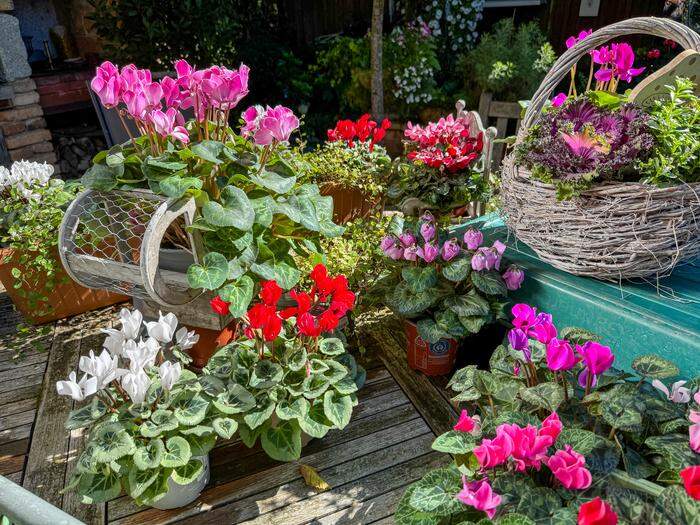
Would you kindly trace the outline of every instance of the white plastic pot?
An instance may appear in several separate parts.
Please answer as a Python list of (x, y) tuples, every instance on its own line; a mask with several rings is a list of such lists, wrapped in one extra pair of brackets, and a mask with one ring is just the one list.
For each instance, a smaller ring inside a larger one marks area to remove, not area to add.
[(208, 456), (196, 456), (192, 459), (198, 459), (203, 463), (204, 468), (199, 477), (189, 484), (185, 485), (177, 484), (171, 477), (168, 481), (168, 492), (160, 499), (153, 503), (153, 507), (158, 509), (165, 510), (177, 508), (185, 506), (197, 499), (208, 482), (210, 475), (210, 468)]

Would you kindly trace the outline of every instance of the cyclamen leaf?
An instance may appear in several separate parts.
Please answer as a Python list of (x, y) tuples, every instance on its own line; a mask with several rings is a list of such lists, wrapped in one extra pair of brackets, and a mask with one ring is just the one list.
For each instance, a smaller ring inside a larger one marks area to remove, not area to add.
[(398, 504), (394, 515), (394, 519), (397, 524), (406, 525), (437, 525), (441, 520), (441, 516), (431, 512), (422, 512), (411, 505), (411, 500), (418, 483), (418, 481), (410, 486), (404, 493)]
[(182, 485), (186, 485), (193, 482), (202, 474), (204, 467), (202, 461), (195, 459), (191, 459), (186, 465), (175, 468), (171, 474), (171, 477), (175, 483)]
[(224, 148), (224, 144), (220, 142), (211, 140), (204, 140), (197, 144), (194, 144), (190, 149), (194, 155), (202, 159), (215, 164), (220, 164), (223, 162), (218, 157)]
[(420, 293), (428, 291), (436, 285), (438, 281), (438, 276), (436, 270), (432, 267), (426, 267), (422, 268), (418, 267), (404, 267), (402, 270), (402, 277), (413, 293)]
[(533, 387), (527, 388), (520, 390), (520, 395), (523, 400), (537, 407), (550, 411), (556, 411), (559, 406), (564, 400), (564, 391), (558, 384), (551, 382), (547, 383), (541, 383)]
[(87, 504), (93, 504), (108, 501), (118, 497), (122, 490), (119, 476), (110, 470), (106, 473), (103, 471), (95, 474), (86, 474), (81, 477), (79, 485), (78, 491), (82, 496), (82, 501)]
[(233, 227), (246, 232), (251, 229), (255, 220), (255, 211), (247, 195), (242, 189), (229, 185), (224, 188), (221, 193), (221, 204), (214, 201), (208, 201), (202, 208), (202, 213), (206, 221), (213, 226), (226, 227)]
[(305, 398), (301, 397), (290, 403), (287, 399), (277, 404), (275, 412), (280, 420), (298, 419), (303, 418), (308, 412), (310, 408), (310, 403)]
[(128, 479), (129, 495), (135, 499), (140, 497), (147, 488), (155, 482), (158, 477), (158, 471), (153, 468), (148, 470), (131, 469), (129, 472)]
[(215, 290), (222, 286), (226, 280), (229, 272), (228, 260), (222, 254), (215, 252), (210, 252), (203, 257), (202, 264), (194, 264), (189, 267), (187, 271), (188, 284), (193, 288), (209, 290)]
[(319, 348), (320, 352), (326, 355), (333, 356), (340, 355), (344, 353), (345, 349), (343, 344), (341, 340), (337, 338), (323, 338), (319, 343)]
[(429, 472), (418, 481), (410, 499), (411, 506), (420, 511), (425, 512), (431, 512), (443, 516), (458, 512), (462, 509), (463, 504), (454, 497), (461, 489), (461, 480), (459, 475), (456, 470), (445, 468), (440, 468)]
[(188, 435), (186, 439), (189, 444), (192, 457), (206, 456), (211, 451), (216, 443), (217, 436), (213, 433), (209, 433), (199, 437), (192, 435)]
[(161, 466), (168, 468), (176, 468), (187, 464), (191, 457), (191, 449), (187, 440), (180, 436), (173, 436), (167, 440), (166, 445), (167, 449), (161, 460)]
[(177, 176), (172, 176), (160, 181), (160, 189), (166, 196), (178, 199), (184, 195), (190, 188), (201, 189), (202, 185), (201, 179), (193, 177), (181, 177)]
[(233, 282), (229, 283), (219, 290), (219, 296), (225, 301), (230, 303), (229, 307), (230, 315), (236, 318), (243, 316), (247, 311), (254, 294), (254, 283), (250, 276), (244, 275)]
[(269, 400), (267, 403), (250, 411), (244, 415), (244, 420), (250, 429), (254, 430), (270, 419), (272, 414), (275, 409), (275, 403)]
[(637, 357), (631, 365), (634, 370), (642, 376), (654, 379), (663, 379), (677, 376), (680, 372), (679, 368), (672, 362), (657, 355), (650, 354)]
[(443, 276), (450, 281), (455, 282), (460, 282), (466, 279), (471, 270), (471, 259), (468, 257), (461, 257), (454, 259), (443, 266), (442, 271)]
[(507, 289), (501, 275), (494, 271), (490, 271), (488, 272), (471, 272), (471, 278), (472, 282), (477, 289), (488, 295), (507, 295)]
[(237, 430), (238, 424), (234, 419), (230, 418), (220, 418), (222, 417), (213, 419), (212, 425), (214, 430), (221, 438), (226, 440), (231, 439)]
[(331, 428), (331, 422), (326, 418), (323, 405), (322, 403), (316, 403), (311, 407), (303, 417), (298, 419), (298, 422), (303, 432), (314, 438), (323, 438)]
[(96, 433), (93, 442), (95, 446), (93, 453), (94, 461), (98, 463), (108, 463), (117, 460), (126, 455), (133, 454), (135, 447), (133, 439), (120, 423), (112, 423), (102, 426)]
[(279, 286), (288, 291), (297, 284), (301, 276), (301, 272), (297, 269), (284, 262), (274, 262), (272, 259), (261, 263), (254, 263), (249, 266), (251, 271), (264, 279), (271, 280), (275, 280)]
[(161, 439), (153, 439), (145, 446), (138, 446), (133, 456), (134, 465), (140, 470), (145, 470), (157, 468), (160, 464), (165, 451), (165, 445)]
[(349, 396), (344, 396), (334, 391), (330, 390), (325, 392), (323, 401), (324, 413), (329, 420), (334, 424), (336, 428), (342, 429), (349, 423), (352, 413), (352, 403)]
[(273, 171), (263, 170), (259, 175), (257, 174), (250, 175), (250, 179), (255, 183), (263, 187), (271, 190), (277, 193), (284, 194), (289, 192), (294, 186), (296, 182), (296, 177), (292, 176), (284, 176)]
[(473, 450), (477, 443), (474, 437), (469, 433), (451, 430), (441, 435), (436, 438), (432, 445), (433, 450), (451, 454), (467, 454)]
[(298, 424), (292, 421), (282, 421), (275, 427), (268, 428), (261, 433), (260, 437), (263, 450), (273, 459), (280, 461), (293, 461), (299, 459), (301, 452), (301, 431)]

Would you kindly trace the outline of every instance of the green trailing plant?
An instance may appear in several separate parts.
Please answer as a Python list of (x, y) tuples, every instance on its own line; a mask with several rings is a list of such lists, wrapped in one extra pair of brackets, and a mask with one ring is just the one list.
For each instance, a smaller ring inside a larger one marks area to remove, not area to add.
[(49, 301), (49, 294), (57, 284), (68, 281), (57, 255), (58, 231), (66, 208), (80, 190), (80, 185), (75, 181), (67, 183), (59, 179), (52, 179), (53, 167), (45, 164), (20, 161), (14, 163), (9, 170), (0, 166), (0, 196), (3, 202), (0, 206), (0, 241), (14, 252), (13, 256), (0, 264), (12, 262), (18, 266), (12, 268), (13, 286), (19, 295), (25, 298), (36, 316), (47, 315), (52, 307)]
[(655, 101), (648, 111), (650, 116), (648, 127), (655, 140), (655, 144), (647, 158), (638, 162), (636, 167), (642, 177), (642, 182), (661, 186), (686, 182), (700, 182), (700, 100), (695, 93), (695, 83), (689, 79), (676, 77), (674, 85), (667, 86), (668, 97)]
[(544, 34), (535, 22), (529, 22), (516, 27), (511, 18), (498, 20), (491, 31), (482, 35), (475, 48), (462, 55), (458, 62), (458, 66), (464, 73), (464, 83), (468, 90), (473, 89), (479, 92), (492, 92), (497, 100), (516, 101), (529, 98), (553, 63), (556, 57)]
[(699, 446), (689, 439), (689, 427), (697, 418), (700, 395), (690, 398), (699, 381), (678, 382), (669, 389), (664, 383), (680, 372), (672, 362), (655, 355), (641, 355), (632, 363), (633, 374), (613, 368), (614, 356), (610, 349), (595, 341), (598, 337), (580, 328), (555, 329), (551, 316), (521, 303), (513, 308), (513, 326), (506, 345), (499, 346), (491, 357), (489, 371), (470, 366), (456, 372), (448, 385), (457, 393), (453, 400), (464, 407), (454, 429), (436, 438), (433, 449), (453, 455), (453, 465), (430, 472), (408, 488), (397, 508), (395, 519), (399, 525), (463, 523), (496, 524), (531, 524), (544, 523), (592, 525), (592, 508), (607, 516), (610, 523), (690, 523), (700, 518), (700, 504), (687, 495), (680, 485), (679, 471), (700, 464), (700, 455), (692, 449)]
[(342, 276), (330, 278), (321, 264), (310, 273), (315, 285), (309, 293), (297, 290), (290, 291), (291, 303), (286, 307), (280, 302), (282, 291), (272, 280), (263, 284), (259, 302), (255, 304), (243, 319), (243, 336), (220, 350), (210, 360), (201, 379), (204, 388), (214, 399), (213, 404), (222, 417), (229, 418), (244, 444), (251, 448), (259, 439), (264, 452), (277, 461), (292, 461), (301, 458), (302, 436), (320, 438), (333, 428), (342, 429), (348, 424), (357, 401), (355, 393), (365, 382), (366, 372), (345, 349), (343, 341), (331, 335), (336, 329), (340, 320), (354, 305), (354, 295), (346, 288), (347, 280)]
[(459, 339), (478, 332), (487, 324), (504, 318), (508, 290), (519, 289), (525, 274), (512, 264), (501, 275), (501, 267), (505, 265), (502, 256), (506, 248), (499, 240), (491, 247), (482, 246), (483, 234), (479, 231), (470, 229), (459, 239), (439, 230), (431, 214), (422, 216), (417, 224), (405, 225), (397, 219), (391, 234), (382, 239), (381, 247), (386, 257), (394, 261), (394, 271), (382, 281), (382, 286), (386, 291), (386, 304), (401, 317), (415, 320), (419, 334), (426, 341), (433, 343), (443, 338)]
[[(233, 422), (217, 414), (207, 393), (194, 373), (183, 369), (179, 357), (197, 342), (198, 336), (183, 327), (177, 329), (178, 321), (172, 313), (160, 317), (158, 321), (144, 323), (140, 311), (124, 309), (120, 313), (121, 329), (110, 329), (101, 354), (96, 357), (92, 351), (80, 359), (79, 368), (84, 374), (80, 380), (73, 371), (67, 380), (57, 382), (57, 392), (83, 404), (70, 413), (65, 424), (67, 430), (83, 429), (86, 434), (85, 449), (77, 459), (76, 468), (64, 491), (76, 491), (88, 505), (115, 499), (124, 491), (139, 505), (152, 505), (167, 494), (169, 483), (184, 485), (194, 482), (204, 471), (204, 458), (213, 447), (218, 437), (229, 438), (235, 429)], [(119, 367), (125, 361), (129, 361), (127, 369)]]

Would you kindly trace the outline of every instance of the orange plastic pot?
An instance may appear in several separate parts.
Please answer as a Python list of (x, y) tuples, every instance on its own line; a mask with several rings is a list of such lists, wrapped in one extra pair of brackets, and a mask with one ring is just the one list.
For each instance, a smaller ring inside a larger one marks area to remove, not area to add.
[(348, 188), (329, 183), (321, 185), (320, 191), (322, 195), (333, 197), (333, 219), (336, 224), (344, 224), (358, 218), (365, 218), (374, 210), (379, 206), (381, 199), (376, 197), (371, 197), (357, 189), (353, 188)]
[(456, 340), (451, 338), (443, 338), (434, 343), (428, 343), (419, 335), (416, 324), (408, 320), (404, 320), (404, 327), (407, 340), (407, 356), (409, 367), (430, 376), (436, 376), (449, 374), (453, 371), (455, 364), (458, 344)]
[(41, 283), (41, 290), (35, 290), (47, 296), (49, 301), (31, 301), (27, 296), (31, 291), (23, 287), (15, 288), (15, 279), (11, 273), (14, 268), (23, 269), (23, 265), (19, 262), (19, 253), (9, 248), (2, 248), (0, 252), (0, 279), (15, 307), (23, 316), (28, 323), (38, 325), (54, 321), (122, 302), (127, 301), (129, 297), (101, 290), (91, 289), (83, 287), (72, 281), (64, 271), (57, 255), (56, 262), (58, 269), (54, 278), (55, 285), (49, 290), (44, 290), (46, 275), (39, 275), (37, 282)]

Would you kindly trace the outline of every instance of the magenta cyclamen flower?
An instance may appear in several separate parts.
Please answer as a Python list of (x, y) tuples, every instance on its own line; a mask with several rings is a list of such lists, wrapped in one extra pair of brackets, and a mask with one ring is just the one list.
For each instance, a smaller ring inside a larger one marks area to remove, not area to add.
[(524, 303), (519, 303), (512, 306), (511, 312), (514, 318), (512, 324), (517, 328), (524, 330), (526, 330), (535, 323), (537, 316), (535, 308), (532, 307)]
[(545, 435), (551, 437), (553, 443), (555, 442), (559, 436), (563, 427), (560, 418), (556, 412), (552, 412), (542, 423), (539, 431), (539, 435)]
[(592, 52), (592, 58), (594, 62), (603, 66), (595, 74), (595, 78), (600, 82), (605, 82), (609, 81), (615, 77), (620, 80), (630, 82), (632, 78), (642, 73), (645, 69), (644, 67), (636, 68), (632, 67), (635, 59), (634, 52), (631, 46), (627, 43), (613, 43), (610, 47), (604, 46)]
[(445, 242), (442, 247), (441, 251), (441, 255), (444, 261), (449, 261), (456, 257), (460, 253), (461, 249), (457, 239), (453, 238)]
[(247, 137), (251, 136), (256, 144), (265, 146), (277, 142), (287, 142), (292, 132), (299, 127), (299, 120), (290, 109), (280, 105), (273, 107), (268, 106), (264, 109), (259, 106), (254, 106), (249, 108), (243, 113), (243, 117), (245, 124), (241, 130), (242, 134)]
[(509, 436), (502, 433), (498, 433), (494, 439), (483, 439), (480, 445), (474, 448), (473, 452), (480, 466), (485, 469), (495, 467), (505, 463), (508, 459), (513, 449), (513, 443)]
[(509, 343), (512, 348), (516, 350), (523, 351), (527, 349), (529, 344), (529, 339), (526, 333), (519, 329), (515, 328), (508, 331), (508, 337)]
[(519, 289), (524, 281), (525, 275), (523, 271), (518, 267), (514, 265), (510, 265), (507, 269), (502, 276), (508, 290), (514, 291)]
[(587, 384), (589, 375), (592, 375), (591, 384), (594, 387), (597, 381), (597, 377), (609, 369), (612, 365), (615, 358), (610, 348), (593, 341), (589, 341), (582, 346), (576, 345), (576, 350), (582, 357), (585, 368), (579, 375), (579, 384), (584, 388)]
[(534, 468), (539, 471), (541, 461), (546, 460), (548, 448), (555, 442), (550, 433), (540, 433), (539, 429), (531, 425), (525, 427), (521, 427), (516, 424), (504, 424), (497, 427), (497, 434), (505, 435), (510, 438), (512, 445), (511, 457), (517, 471), (521, 472), (526, 470), (526, 468)]
[(185, 144), (189, 142), (189, 135), (186, 129), (181, 125), (176, 124), (184, 124), (184, 119), (180, 113), (173, 108), (169, 108), (166, 112), (159, 110), (152, 111), (148, 114), (147, 118), (153, 125), (155, 132), (162, 137), (166, 137), (170, 136), (180, 141)]
[(462, 409), (460, 415), (458, 422), (453, 426), (453, 430), (460, 432), (471, 433), (480, 430), (480, 419), (478, 415), (471, 417), (465, 409)]
[(97, 95), (103, 105), (107, 108), (112, 108), (118, 105), (122, 93), (123, 83), (120, 77), (118, 69), (113, 63), (106, 61), (96, 68), (96, 74), (91, 83), (91, 88)]
[(562, 106), (567, 99), (568, 98), (566, 94), (562, 92), (561, 92), (551, 99), (551, 103), (553, 107), (558, 107)]
[(224, 67), (214, 66), (210, 68), (207, 77), (202, 80), (202, 91), (213, 106), (225, 110), (229, 110), (236, 106), (248, 93), (248, 86), (249, 68), (242, 63), (238, 70), (230, 70)]
[(501, 496), (494, 492), (488, 481), (484, 480), (477, 482), (467, 484), (465, 479), (463, 479), (463, 488), (456, 496), (459, 501), (466, 505), (471, 506), (478, 510), (485, 512), (490, 519), (496, 514), (496, 508), (501, 504)]
[(547, 465), (554, 475), (562, 484), (566, 489), (575, 490), (580, 490), (588, 488), (592, 482), (592, 477), (590, 472), (585, 466), (585, 459), (583, 455), (577, 452), (569, 445), (565, 445), (565, 449), (556, 451), (553, 455), (546, 460)]
[(480, 247), (483, 242), (483, 232), (469, 228), (464, 234), (463, 238), (464, 242), (469, 250), (475, 250)]
[(404, 249), (404, 251), (403, 256), (405, 260), (412, 261), (416, 261), (418, 257), (418, 247), (414, 244)]
[(533, 325), (532, 325), (528, 331), (528, 335), (533, 338), (544, 344), (548, 344), (557, 334), (557, 330), (552, 321), (552, 315), (543, 312), (538, 314)]
[(417, 255), (425, 261), (425, 262), (430, 263), (436, 259), (439, 254), (439, 250), (436, 245), (431, 244), (427, 243), (422, 247), (417, 247)]
[(567, 49), (571, 48), (577, 43), (585, 39), (592, 33), (592, 29), (584, 30), (580, 31), (578, 35), (568, 37), (565, 42)]
[(550, 370), (555, 371), (562, 371), (571, 369), (581, 360), (575, 355), (574, 350), (569, 342), (561, 339), (553, 338), (548, 342), (546, 349), (546, 362)]

